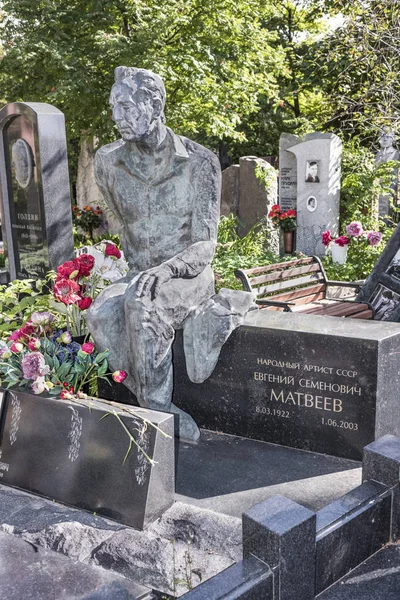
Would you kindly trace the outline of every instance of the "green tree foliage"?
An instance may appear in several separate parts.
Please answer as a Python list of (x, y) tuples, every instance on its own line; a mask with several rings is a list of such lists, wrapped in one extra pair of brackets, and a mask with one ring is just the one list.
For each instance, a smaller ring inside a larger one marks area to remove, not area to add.
[[(259, 93), (271, 99), (277, 95), (276, 75), (282, 67), (283, 54), (271, 44), (275, 35), (262, 26), (258, 0), (116, 0), (8, 0), (2, 4), (4, 57), (0, 65), (0, 79), (5, 100), (46, 101), (60, 108), (65, 114), (70, 139), (79, 138), (83, 132), (96, 135), (103, 143), (115, 137), (108, 107), (109, 91), (113, 81), (113, 68), (122, 64), (147, 68), (159, 73), (165, 80), (167, 88), (167, 122), (177, 132), (215, 140), (244, 138), (237, 125), (248, 115), (257, 110)], [(273, 2), (267, 2), (262, 14), (268, 13), (268, 6)]]
[(352, 3), (345, 0), (336, 0), (333, 4), (330, 0), (325, 3), (343, 15), (342, 25), (322, 41), (316, 59), (316, 71), (324, 82), (325, 92), (330, 98), (332, 109), (331, 118), (326, 122), (327, 127), (340, 129), (348, 137), (357, 134), (364, 143), (376, 139), (378, 127), (389, 125), (396, 128), (400, 120), (400, 82), (399, 78), (400, 66), (400, 3), (396, 0), (356, 0)]

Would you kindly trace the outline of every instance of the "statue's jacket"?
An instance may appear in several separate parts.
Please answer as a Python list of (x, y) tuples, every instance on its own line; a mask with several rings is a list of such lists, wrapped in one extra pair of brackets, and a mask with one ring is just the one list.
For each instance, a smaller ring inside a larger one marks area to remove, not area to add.
[(100, 148), (95, 156), (95, 177), (109, 207), (121, 222), (122, 231), (121, 242), (132, 274), (141, 272), (166, 262), (171, 266), (177, 278), (193, 278), (200, 274), (211, 262), (215, 248), (219, 215), (221, 174), (218, 159), (211, 151), (184, 137), (178, 136), (168, 129), (165, 140), (157, 153), (150, 156), (140, 151), (135, 144), (120, 140)]

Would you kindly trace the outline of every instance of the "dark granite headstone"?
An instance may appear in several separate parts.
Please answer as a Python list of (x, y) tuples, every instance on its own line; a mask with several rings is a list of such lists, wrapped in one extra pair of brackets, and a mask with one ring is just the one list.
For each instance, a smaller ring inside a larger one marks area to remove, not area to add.
[(318, 452), (360, 460), (363, 447), (377, 438), (388, 433), (396, 435), (400, 430), (400, 405), (398, 397), (400, 386), (400, 328), (399, 324), (260, 311), (248, 315), (244, 325), (235, 331), (223, 348), (216, 368), (209, 379), (202, 384), (191, 384), (186, 374), (181, 344), (175, 344), (175, 381), (174, 402), (192, 415), (200, 427)]
[(396, 322), (400, 322), (400, 225), (398, 225), (388, 242), (375, 266), (358, 295), (357, 300), (362, 302), (367, 301), (371, 303), (375, 310), (375, 319), (379, 320)]
[[(96, 400), (69, 401), (32, 395), (28, 393), (12, 390), (6, 392), (0, 391), (2, 402), (0, 457), (0, 478), (1, 483), (24, 489), (113, 519), (136, 528), (141, 529), (159, 517), (173, 502), (174, 484), (174, 458), (173, 417), (166, 413), (138, 409), (136, 414), (128, 414), (124, 407), (112, 406)], [(156, 463), (153, 467), (134, 443), (128, 455), (129, 439), (125, 426), (140, 446)], [(138, 415), (144, 417), (168, 435), (167, 437), (150, 425), (140, 434), (143, 422)], [(113, 415), (115, 410), (124, 425)]]
[(50, 270), (73, 257), (72, 218), (64, 119), (64, 115), (56, 108), (44, 103), (13, 103), (4, 107), (0, 112), (0, 215), (6, 252), (6, 266), (11, 279), (20, 279), (42, 277)]
[[(180, 331), (174, 344), (174, 403), (192, 415), (201, 428), (262, 440), (283, 445), (361, 461), (363, 446), (388, 433), (395, 435), (400, 431), (400, 403), (397, 398), (400, 387), (400, 325), (392, 323), (259, 311), (248, 314), (244, 325), (235, 330), (222, 349), (217, 366), (209, 379), (201, 384), (193, 384), (187, 377)], [(118, 401), (134, 403), (135, 397), (120, 386), (108, 386), (100, 383), (99, 394)]]

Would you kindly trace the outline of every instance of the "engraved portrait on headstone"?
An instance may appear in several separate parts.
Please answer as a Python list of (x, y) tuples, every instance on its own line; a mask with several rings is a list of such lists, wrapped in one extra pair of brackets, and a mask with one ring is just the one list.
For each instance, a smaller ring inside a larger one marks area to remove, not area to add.
[(22, 188), (27, 188), (32, 180), (33, 172), (33, 156), (32, 151), (28, 143), (24, 139), (20, 138), (12, 146), (12, 162), (15, 172), (15, 177), (19, 186)]
[(385, 286), (380, 284), (377, 288), (371, 300), (371, 304), (375, 310), (374, 320), (391, 320), (392, 315), (398, 306), (400, 300), (400, 296)]
[(114, 369), (123, 368), (129, 374), (124, 383), (136, 396), (140, 406), (173, 412), (179, 415), (179, 429), (181, 437), (197, 439), (200, 432), (192, 418), (172, 404), (173, 371), (171, 346), (177, 329), (182, 329), (187, 371), (192, 381), (200, 382), (209, 376), (215, 366), (220, 349), (232, 330), (239, 325), (253, 301), (252, 295), (225, 289), (214, 295), (214, 280), (211, 262), (215, 251), (219, 213), (221, 172), (218, 159), (211, 151), (188, 139), (177, 135), (165, 125), (164, 109), (166, 93), (163, 81), (158, 75), (147, 70), (127, 67), (117, 67), (110, 97), (112, 117), (122, 138), (99, 149), (95, 157), (95, 177), (106, 202), (121, 223), (121, 241), (130, 269), (127, 276), (104, 290), (96, 299), (87, 313), (88, 326), (100, 350), (110, 349), (109, 362)]
[(318, 174), (319, 169), (318, 162), (316, 161), (308, 161), (306, 167), (306, 182), (311, 183), (319, 183), (320, 181)]

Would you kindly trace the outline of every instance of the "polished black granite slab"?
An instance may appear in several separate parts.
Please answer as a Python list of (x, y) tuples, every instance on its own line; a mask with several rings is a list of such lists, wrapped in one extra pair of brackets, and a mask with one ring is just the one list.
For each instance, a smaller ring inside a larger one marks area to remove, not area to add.
[[(174, 453), (173, 420), (170, 414), (139, 409), (133, 413), (127, 413), (124, 407), (114, 406), (94, 400), (66, 401), (38, 396), (15, 390), (4, 392), (0, 390), (3, 401), (1, 416), (0, 467), (1, 483), (21, 488), (113, 519), (119, 522), (141, 529), (159, 517), (173, 503), (174, 483)], [(140, 416), (157, 426), (166, 436), (150, 425), (141, 433), (142, 423)], [(130, 440), (119, 419), (123, 422), (139, 447), (134, 444), (128, 454)], [(152, 466), (144, 455), (143, 451), (157, 463)]]
[[(302, 449), (360, 460), (364, 446), (383, 434), (400, 432), (400, 404), (397, 399), (400, 386), (400, 324), (261, 311), (248, 314), (244, 325), (235, 330), (222, 349), (218, 363), (210, 378), (201, 384), (194, 384), (187, 378), (181, 332), (178, 331), (174, 345), (174, 403), (191, 414), (201, 428), (262, 440)], [(129, 403), (135, 402), (134, 396), (123, 386), (111, 388), (103, 384), (100, 388), (102, 396)]]
[(360, 463), (342, 458), (303, 451), (265, 442), (202, 430), (200, 440), (196, 443), (190, 443), (180, 440), (177, 444), (176, 498), (189, 504), (238, 517), (252, 506), (277, 494), (285, 496), (315, 511), (324, 507), (361, 483), (361, 472)]
[(316, 593), (321, 592), (377, 551), (390, 540), (391, 528), (391, 490), (385, 486), (376, 482), (368, 481), (318, 512), (317, 517), (316, 562)]
[(390, 435), (386, 435), (365, 447), (363, 455), (363, 469), (362, 474), (363, 480), (372, 480), (380, 482), (384, 484), (392, 489), (392, 541), (400, 540), (400, 486), (399, 482), (400, 466), (400, 442), (398, 438)]
[(71, 206), (64, 115), (55, 107), (42, 103), (25, 103), (19, 102), (6, 105), (0, 112), (0, 218), (6, 253), (6, 267), (11, 279), (43, 278), (50, 269), (54, 269), (66, 260), (71, 260), (74, 255)]
[(175, 343), (175, 383), (174, 402), (192, 415), (201, 427), (263, 440), (303, 449), (361, 460), (362, 448), (381, 434), (400, 432), (400, 404), (397, 399), (400, 385), (400, 325), (392, 323), (383, 323), (328, 317), (318, 317), (260, 311), (248, 315), (244, 325), (234, 332), (222, 350), (218, 364), (210, 378), (202, 384), (191, 384), (186, 375), (181, 344)]
[(234, 565), (190, 592), (181, 596), (182, 600), (219, 600), (223, 598), (235, 600), (274, 600), (273, 583), (273, 577), (271, 569), (263, 562), (253, 556), (249, 556), (248, 558)]
[(269, 565), (274, 575), (274, 597), (283, 600), (313, 600), (315, 593), (315, 546), (316, 516), (312, 511), (282, 496), (275, 496), (253, 507), (243, 514), (242, 520), (243, 526), (243, 555), (245, 559), (253, 555)]
[(398, 600), (400, 597), (400, 546), (396, 545), (388, 545), (375, 554), (342, 579), (326, 590), (317, 596), (317, 600)]
[(90, 566), (36, 546), (6, 533), (0, 532), (0, 598), (6, 600), (152, 600), (151, 590), (116, 574), (94, 566)]

